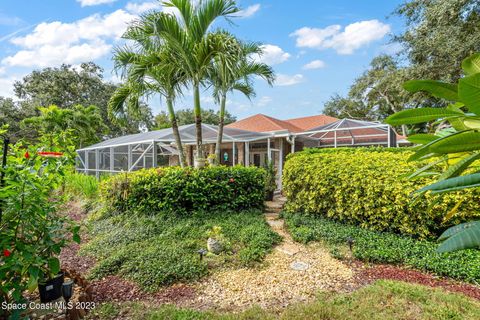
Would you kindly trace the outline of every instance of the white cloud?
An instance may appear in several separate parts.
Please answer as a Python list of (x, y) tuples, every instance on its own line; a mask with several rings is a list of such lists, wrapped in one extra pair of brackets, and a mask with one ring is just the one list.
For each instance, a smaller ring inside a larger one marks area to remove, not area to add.
[(289, 86), (294, 85), (300, 83), (304, 81), (304, 77), (302, 74), (288, 75), (282, 74), (278, 74), (276, 80), (275, 85), (278, 86)]
[(126, 4), (126, 10), (134, 14), (139, 15), (150, 10), (156, 9), (160, 9), (161, 7), (159, 2), (151, 2), (135, 3), (131, 2)]
[(252, 16), (257, 12), (260, 10), (261, 6), (260, 4), (255, 4), (250, 6), (249, 5), (246, 9), (239, 11), (236, 15), (237, 17), (242, 18), (248, 18)]
[(256, 61), (265, 63), (271, 65), (279, 64), (284, 62), (288, 60), (289, 59), (291, 55), (283, 50), (283, 49), (275, 45), (267, 44), (261, 46), (262, 50), (263, 50), (263, 54), (256, 57), (255, 58)]
[(94, 6), (103, 4), (112, 3), (118, 0), (77, 0), (81, 5), (82, 7), (89, 6)]
[(42, 67), (54, 66), (63, 63), (71, 64), (79, 62), (90, 61), (97, 59), (107, 54), (111, 51), (111, 46), (102, 41), (98, 41), (96, 42), (79, 44), (77, 45), (59, 45), (55, 46), (49, 45), (43, 45), (33, 50), (24, 50), (18, 51), (15, 55), (7, 57), (2, 60), (2, 64), (10, 66), (27, 67)]
[(321, 60), (314, 60), (304, 65), (303, 68), (304, 69), (306, 70), (317, 69), (325, 67), (325, 62)]
[(351, 54), (356, 50), (363, 46), (367, 45), (372, 42), (383, 38), (391, 30), (389, 25), (376, 20), (362, 21), (356, 22), (346, 26), (343, 31), (341, 25), (332, 25), (325, 28), (314, 28), (304, 27), (295, 31), (290, 35), (297, 38), (296, 43), (298, 47), (303, 47), (321, 49), (325, 49), (330, 48), (335, 50), (340, 54)]
[(57, 21), (38, 24), (31, 33), (23, 37), (18, 37), (11, 39), (12, 43), (23, 48), (15, 54), (7, 57), (2, 60), (2, 64), (10, 66), (35, 67), (43, 67), (57, 65), (63, 63), (67, 63), (72, 64), (97, 59), (109, 53), (111, 49), (111, 45), (107, 41), (115, 40), (119, 39), (126, 29), (128, 23), (137, 18), (137, 15), (132, 14), (120, 9), (109, 14), (101, 15), (95, 14), (71, 23), (66, 23)]
[(257, 105), (257, 106), (262, 107), (263, 107), (271, 103), (273, 99), (269, 96), (263, 96), (258, 100)]

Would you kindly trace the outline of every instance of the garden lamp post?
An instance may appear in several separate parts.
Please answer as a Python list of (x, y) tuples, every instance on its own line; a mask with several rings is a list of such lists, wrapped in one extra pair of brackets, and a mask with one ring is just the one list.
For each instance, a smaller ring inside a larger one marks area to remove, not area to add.
[(68, 304), (73, 294), (73, 289), (74, 281), (72, 280), (68, 280), (70, 281), (65, 281), (62, 286), (62, 295), (65, 301), (65, 312), (66, 320), (69, 312), (69, 308)]

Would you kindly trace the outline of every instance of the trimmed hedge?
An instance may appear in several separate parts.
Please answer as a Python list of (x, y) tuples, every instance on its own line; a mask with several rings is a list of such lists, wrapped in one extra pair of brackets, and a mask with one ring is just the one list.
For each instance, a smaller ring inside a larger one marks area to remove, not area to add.
[(132, 173), (118, 174), (102, 182), (100, 186), (100, 197), (107, 210), (116, 213), (131, 211), (139, 213), (154, 214), (160, 212), (174, 212), (180, 214), (214, 209), (239, 210), (254, 208), (262, 208), (265, 195), (264, 179), (266, 174), (264, 169), (252, 167), (224, 167), (220, 166), (201, 169), (173, 167), (157, 168), (137, 171)]
[[(323, 149), (309, 150), (291, 155), (285, 165), (283, 180), (284, 191), (288, 199), (286, 210), (290, 212), (300, 212), (328, 217), (340, 221), (379, 231), (390, 231), (425, 238), (434, 237), (448, 226), (480, 217), (478, 206), (480, 202), (480, 191), (473, 189), (446, 194), (438, 201), (428, 195), (414, 202), (412, 193), (433, 180), (429, 178), (411, 180), (406, 177), (423, 164), (406, 161), (411, 153), (408, 149), (374, 148), (342, 148), (340, 149)], [(442, 217), (460, 200), (464, 200), (455, 217), (445, 224)]]
[(349, 238), (354, 239), (353, 256), (360, 260), (379, 263), (402, 264), (422, 270), (429, 271), (441, 276), (445, 276), (477, 283), (480, 281), (480, 250), (472, 249), (440, 254), (436, 252), (438, 244), (434, 242), (423, 240), (416, 240), (410, 237), (386, 232), (381, 232), (364, 229), (356, 226), (339, 223), (322, 217), (316, 217), (300, 214), (284, 213), (287, 228), (295, 241), (306, 243), (313, 241), (322, 241), (334, 246), (332, 251), (336, 251), (335, 245), (345, 246)]

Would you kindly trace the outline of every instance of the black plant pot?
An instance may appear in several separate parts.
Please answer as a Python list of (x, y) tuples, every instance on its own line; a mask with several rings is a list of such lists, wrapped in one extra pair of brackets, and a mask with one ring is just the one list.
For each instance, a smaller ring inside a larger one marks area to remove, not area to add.
[(62, 296), (62, 285), (64, 281), (64, 273), (60, 272), (58, 275), (51, 279), (47, 280), (43, 283), (39, 283), (38, 286), (40, 297), (40, 301), (43, 303), (47, 303), (56, 300)]
[(266, 194), (266, 201), (273, 201), (274, 193), (274, 191), (268, 191)]

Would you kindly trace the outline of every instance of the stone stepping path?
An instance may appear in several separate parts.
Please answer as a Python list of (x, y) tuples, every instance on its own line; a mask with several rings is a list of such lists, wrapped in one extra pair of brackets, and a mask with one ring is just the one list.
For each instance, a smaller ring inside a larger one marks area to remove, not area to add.
[(352, 269), (348, 266), (332, 257), (327, 249), (320, 244), (306, 245), (295, 243), (285, 228), (283, 220), (279, 216), (285, 202), (285, 198), (277, 197), (274, 201), (266, 203), (265, 218), (267, 222), (275, 232), (282, 236), (283, 241), (275, 247), (259, 266), (222, 270), (217, 271), (196, 285), (196, 299), (192, 301), (190, 306), (229, 311), (246, 309), (255, 305), (265, 308), (275, 309), (284, 307), (292, 303), (306, 301), (315, 297), (319, 291), (343, 291), (352, 286), (354, 282)]

